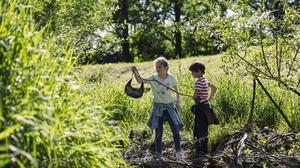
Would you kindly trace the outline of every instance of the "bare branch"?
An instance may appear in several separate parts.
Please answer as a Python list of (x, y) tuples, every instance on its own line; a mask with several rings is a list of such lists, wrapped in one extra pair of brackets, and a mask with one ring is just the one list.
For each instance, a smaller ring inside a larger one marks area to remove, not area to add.
[(282, 48), (280, 45), (279, 56), (279, 74), (278, 75), (281, 79), (281, 72), (282, 58), (282, 54), (283, 56), (282, 52)]
[(266, 55), (264, 49), (263, 41), (262, 32), (262, 26), (261, 23), (259, 27), (261, 28), (259, 29), (260, 39), (261, 45), (262, 55), (265, 65), (269, 74), (273, 77), (273, 75), (268, 64), (267, 60), (266, 59)]
[[(236, 55), (242, 60), (248, 64), (248, 65), (252, 67), (258, 71), (262, 74), (269, 78), (265, 78), (268, 79), (276, 81), (280, 84), (284, 85), (287, 89), (293, 92), (299, 96), (300, 96), (300, 91), (292, 87), (291, 87), (284, 81), (280, 78), (277, 78), (273, 76), (269, 76), (268, 74), (264, 72), (260, 69), (256, 67), (256, 66), (252, 64), (244, 58), (237, 53), (234, 54)], [(258, 74), (253, 74), (256, 75)]]
[(270, 78), (273, 78), (273, 76), (269, 76), (268, 74), (264, 72), (260, 69), (256, 67), (256, 66), (252, 64), (247, 60), (241, 56), (237, 53), (235, 53), (237, 56), (249, 65), (258, 71), (262, 74)]
[(240, 146), (237, 157), (237, 162), (241, 167), (242, 165), (242, 157), (244, 153), (244, 148), (246, 147), (245, 140), (247, 139), (248, 135), (246, 132), (243, 137), (239, 142)]
[(289, 121), (286, 115), (285, 114), (277, 104), (275, 101), (266, 89), (259, 79), (258, 78), (256, 79), (258, 83), (261, 87), (263, 90), (267, 95), (273, 104), (275, 105), (279, 112), (282, 116), (290, 128), (295, 132), (295, 130), (292, 125)]
[(278, 39), (277, 34), (273, 35), (275, 36), (275, 50), (276, 64), (278, 77), (281, 77), (280, 72), (280, 64), (279, 59), (278, 44)]
[(299, 52), (300, 48), (300, 47), (299, 45), (294, 56), (290, 65), (289, 66), (289, 70), (287, 76), (289, 76), (291, 72), (294, 62), (296, 62), (296, 58)]
[(275, 80), (276, 81), (280, 84), (284, 85), (287, 89), (293, 92), (299, 96), (300, 96), (300, 91), (295, 88), (292, 87), (287, 84), (286, 82), (279, 79), (274, 78)]

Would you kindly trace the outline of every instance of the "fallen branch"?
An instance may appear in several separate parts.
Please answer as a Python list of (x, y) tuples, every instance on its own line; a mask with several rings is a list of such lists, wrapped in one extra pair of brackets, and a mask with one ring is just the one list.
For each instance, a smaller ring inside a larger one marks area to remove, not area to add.
[(244, 148), (246, 147), (245, 142), (246, 138), (247, 140), (248, 135), (249, 134), (245, 133), (242, 139), (241, 138), (239, 145), (240, 143), (240, 146), (237, 157), (237, 162), (241, 167), (242, 165), (242, 156), (244, 153)]

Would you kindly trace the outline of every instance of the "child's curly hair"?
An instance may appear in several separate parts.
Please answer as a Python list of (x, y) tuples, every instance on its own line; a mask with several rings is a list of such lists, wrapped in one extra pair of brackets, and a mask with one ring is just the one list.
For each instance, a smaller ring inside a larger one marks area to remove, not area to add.
[(205, 71), (205, 66), (202, 62), (198, 61), (197, 61), (193, 63), (192, 63), (189, 68), (190, 71), (194, 72), (198, 72), (201, 71), (204, 75)]

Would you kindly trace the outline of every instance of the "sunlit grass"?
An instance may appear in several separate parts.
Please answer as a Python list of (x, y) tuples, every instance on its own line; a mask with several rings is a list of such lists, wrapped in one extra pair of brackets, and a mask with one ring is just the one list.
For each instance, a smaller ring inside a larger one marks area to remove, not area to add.
[(85, 82), (82, 77), (77, 75), (81, 72), (75, 66), (75, 60), (71, 50), (64, 46), (57, 46), (54, 40), (48, 39), (44, 39), (44, 30), (36, 32), (27, 7), (18, 4), (18, 1), (0, 1), (0, 13), (6, 16), (1, 18), (0, 31), (1, 31), (0, 46), (1, 63), (0, 68), (1, 78), (0, 93), (1, 111), (0, 115), (1, 119), (0, 131), (0, 167), (8, 166), (11, 167), (122, 167), (126, 166), (125, 162), (122, 160), (121, 151), (122, 144), (126, 144), (127, 140), (124, 128), (120, 125), (114, 125), (108, 122), (111, 117), (111, 113), (106, 109), (104, 105), (94, 100), (94, 91), (85, 88)]

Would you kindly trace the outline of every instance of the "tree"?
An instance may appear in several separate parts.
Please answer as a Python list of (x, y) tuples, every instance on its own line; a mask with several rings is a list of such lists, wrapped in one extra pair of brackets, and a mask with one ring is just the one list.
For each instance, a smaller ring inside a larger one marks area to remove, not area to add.
[[(275, 81), (280, 85), (300, 96), (299, 83), (300, 85), (299, 73), (300, 63), (299, 65), (300, 57), (299, 52), (300, 46), (299, 35), (299, 12), (295, 10), (295, 6), (285, 2), (277, 1), (273, 4), (257, 3), (257, 10), (247, 3), (236, 4), (231, 7), (235, 14), (227, 19), (229, 22), (223, 20), (219, 30), (220, 39), (224, 42), (230, 45), (230, 54), (227, 58), (227, 61), (232, 62), (236, 68), (243, 70), (246, 74), (255, 76), (259, 78)], [(232, 27), (232, 22), (236, 26)]]
[[(300, 17), (297, 3), (289, 3), (285, 1), (259, 1), (246, 0), (242, 1), (227, 1), (229, 2), (219, 1), (208, 4), (211, 20), (206, 19), (208, 28), (214, 30), (212, 36), (218, 40), (223, 45), (227, 47), (227, 55), (222, 58), (226, 64), (225, 69), (227, 73), (237, 73), (241, 76), (253, 77), (253, 98), (248, 123), (252, 121), (255, 93), (255, 86), (256, 82), (259, 84), (264, 92), (275, 106), (291, 129), (294, 130), (293, 125), (289, 122), (288, 118), (272, 96), (268, 91), (269, 88), (264, 86), (263, 82), (273, 83), (277, 83), (281, 88), (294, 93), (300, 97), (300, 74), (298, 70), (300, 67), (300, 56), (299, 52), (300, 48), (300, 26), (299, 28)], [(251, 124), (246, 125), (251, 127)]]
[[(148, 55), (163, 55), (169, 58), (173, 58), (177, 56), (181, 57), (183, 55), (182, 46), (182, 35), (181, 31), (182, 27), (181, 18), (182, 14), (181, 10), (183, 1), (179, 0), (155, 0), (153, 1), (139, 1), (134, 5), (139, 7), (134, 9), (133, 13), (138, 13), (138, 18), (134, 15), (132, 15), (132, 24), (134, 24), (135, 29), (137, 33), (133, 35), (136, 41), (140, 42), (139, 38), (143, 39), (143, 41), (148, 41), (145, 43), (152, 43), (153, 49), (149, 52), (139, 51), (142, 49), (149, 47), (149, 45), (138, 44), (137, 42), (133, 41), (133, 46), (139, 47), (136, 49), (138, 54), (141, 53)], [(135, 36), (138, 33), (139, 37)], [(149, 34), (150, 31), (153, 34)], [(144, 33), (139, 33), (142, 31)]]
[(171, 2), (168, 0), (159, 0), (151, 1), (147, 0), (145, 1), (131, 1), (130, 6), (131, 10), (130, 11), (129, 22), (132, 28), (131, 33), (131, 41), (133, 54), (143, 60), (150, 60), (159, 55), (163, 55), (168, 58), (171, 58), (175, 56), (174, 51), (175, 43), (173, 30), (172, 32), (172, 22), (170, 17), (172, 9)]
[(114, 13), (114, 21), (116, 25), (116, 29), (117, 35), (121, 38), (122, 44), (122, 46), (123, 60), (127, 62), (133, 61), (133, 57), (130, 56), (129, 45), (129, 34), (128, 30), (129, 18), (128, 0), (119, 0), (117, 4), (115, 5), (117, 5), (119, 9)]
[(57, 37), (57, 42), (59, 45), (70, 46), (75, 52), (81, 63), (101, 62), (103, 60), (102, 56), (110, 56), (119, 52), (110, 46), (109, 43), (113, 44), (118, 42), (115, 38), (109, 36), (106, 40), (99, 36), (99, 32), (103, 33), (111, 24), (112, 14), (115, 10), (114, 6), (115, 0), (93, 0), (79, 1), (67, 0), (63, 1), (49, 0), (29, 0), (28, 4), (33, 6), (31, 9), (38, 29), (39, 29), (47, 25), (48, 35), (52, 35), (52, 37)]
[(175, 20), (175, 28), (176, 26), (175, 31), (175, 55), (179, 57), (182, 57), (182, 45), (181, 47), (182, 40), (180, 28), (181, 22), (180, 16), (181, 18), (181, 13), (182, 1), (180, 0), (174, 0), (174, 4)]
[[(224, 16), (226, 9), (226, 5), (219, 1), (213, 2), (206, 1), (188, 0), (184, 0), (182, 8), (182, 26), (181, 26), (183, 37), (183, 45), (186, 54), (190, 55), (211, 54), (215, 54), (220, 52), (226, 49), (226, 47), (222, 46), (219, 40), (212, 35), (215, 33), (215, 26), (214, 19), (211, 15), (211, 10), (216, 11), (218, 16)], [(211, 7), (213, 3), (219, 4), (217, 9)]]

